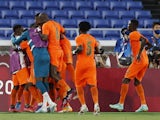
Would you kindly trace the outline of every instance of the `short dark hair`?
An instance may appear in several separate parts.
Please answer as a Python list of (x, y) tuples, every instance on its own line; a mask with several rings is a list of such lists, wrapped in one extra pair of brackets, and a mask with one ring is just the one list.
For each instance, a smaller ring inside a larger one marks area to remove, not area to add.
[(154, 28), (155, 25), (160, 25), (160, 22), (153, 22), (152, 28)]
[(131, 23), (137, 28), (139, 24), (138, 20), (134, 19), (133, 20), (132, 18)]
[(22, 28), (22, 25), (17, 24), (13, 26), (13, 32), (16, 32), (16, 30)]
[(86, 32), (90, 29), (91, 29), (91, 27), (90, 23), (86, 21), (83, 21), (79, 23), (79, 27), (81, 31)]

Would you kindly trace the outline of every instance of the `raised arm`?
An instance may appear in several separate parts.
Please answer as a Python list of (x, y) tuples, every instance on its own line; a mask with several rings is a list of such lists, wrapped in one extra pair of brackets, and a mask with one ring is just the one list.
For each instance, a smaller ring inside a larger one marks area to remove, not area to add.
[(27, 40), (28, 39), (27, 34), (28, 36), (28, 31), (24, 31), (26, 32), (23, 32), (21, 36), (18, 38), (17, 38), (13, 35), (11, 36), (11, 40), (13, 44), (17, 44), (18, 45), (22, 42), (20, 41)]

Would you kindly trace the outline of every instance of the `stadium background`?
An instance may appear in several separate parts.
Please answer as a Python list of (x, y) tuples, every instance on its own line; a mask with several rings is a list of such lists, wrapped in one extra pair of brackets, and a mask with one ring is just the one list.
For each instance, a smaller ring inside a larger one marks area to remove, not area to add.
[[(0, 111), (7, 111), (9, 107), (9, 97), (12, 86), (10, 73), (9, 70), (9, 58), (10, 36), (12, 32), (12, 28), (14, 24), (21, 24), (27, 28), (30, 24), (34, 22), (34, 15), (39, 12), (45, 12), (53, 19), (61, 23), (66, 29), (66, 33), (67, 37), (71, 40), (72, 46), (75, 46), (74, 38), (78, 35), (78, 31), (77, 27), (79, 22), (83, 20), (89, 21), (93, 25), (90, 33), (98, 39), (107, 52), (112, 53), (115, 42), (120, 36), (120, 29), (128, 24), (128, 20), (133, 19), (133, 18), (138, 19), (140, 23), (139, 30), (142, 34), (148, 38), (152, 36), (152, 32), (151, 29), (153, 21), (159, 21), (160, 15), (160, 0), (95, 0), (4, 0), (0, 0), (0, 51), (0, 69), (1, 73), (0, 76), (0, 101), (2, 101), (0, 105)], [(116, 103), (119, 97), (120, 84), (126, 69), (116, 68), (116, 62), (114, 54), (110, 54), (111, 60), (112, 68), (97, 68), (98, 78), (98, 83), (100, 104), (102, 111), (113, 111), (107, 106), (111, 103)], [(148, 104), (151, 111), (160, 111), (159, 103), (160, 99), (159, 77), (159, 70), (153, 69), (149, 69), (146, 74), (143, 82)], [(133, 85), (132, 84), (127, 97), (125, 107), (125, 111), (134, 111), (140, 105), (139, 99), (135, 92)], [(89, 109), (93, 110), (92, 105), (93, 103), (89, 101), (90, 95), (88, 88), (86, 88), (87, 100), (88, 105), (89, 103)], [(77, 100), (70, 104), (73, 105), (74, 111), (78, 111), (80, 105)], [(73, 86), (69, 80), (71, 76), (68, 76), (67, 82), (72, 86)]]

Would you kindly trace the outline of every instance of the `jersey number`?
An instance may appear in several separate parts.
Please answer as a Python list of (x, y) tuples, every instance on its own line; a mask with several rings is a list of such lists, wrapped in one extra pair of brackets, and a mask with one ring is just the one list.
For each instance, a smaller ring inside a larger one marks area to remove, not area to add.
[(89, 41), (87, 43), (87, 56), (91, 55), (92, 50), (91, 43), (93, 42)]

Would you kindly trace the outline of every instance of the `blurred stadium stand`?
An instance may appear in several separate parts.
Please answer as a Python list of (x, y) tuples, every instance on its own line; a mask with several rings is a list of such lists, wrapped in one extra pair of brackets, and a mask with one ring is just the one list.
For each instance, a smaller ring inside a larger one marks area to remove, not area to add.
[[(78, 34), (78, 29), (77, 29), (79, 22), (84, 20), (89, 21), (92, 25), (92, 29), (90, 33), (94, 35), (98, 40), (102, 40), (103, 44), (101, 45), (110, 46), (114, 46), (115, 42), (120, 37), (120, 31), (121, 27), (127, 26), (129, 19), (138, 19), (140, 24), (139, 27), (140, 31), (143, 31), (144, 36), (149, 37), (152, 35), (151, 29), (153, 21), (160, 21), (158, 17), (154, 13), (154, 19), (153, 16), (153, 7), (150, 11), (148, 2), (152, 1), (151, 7), (156, 4), (156, 10), (159, 9), (160, 2), (156, 2), (159, 0), (53, 0), (6, 0), (4, 1), (0, 1), (0, 27), (1, 25), (0, 34), (0, 46), (3, 39), (4, 41), (9, 40), (12, 29), (15, 23), (21, 24), (26, 28), (30, 26), (30, 24), (34, 22), (34, 15), (39, 12), (46, 12), (50, 18), (55, 20), (61, 23), (67, 30), (66, 34), (69, 39), (73, 40)], [(76, 45), (72, 40), (73, 44), (71, 45)]]

